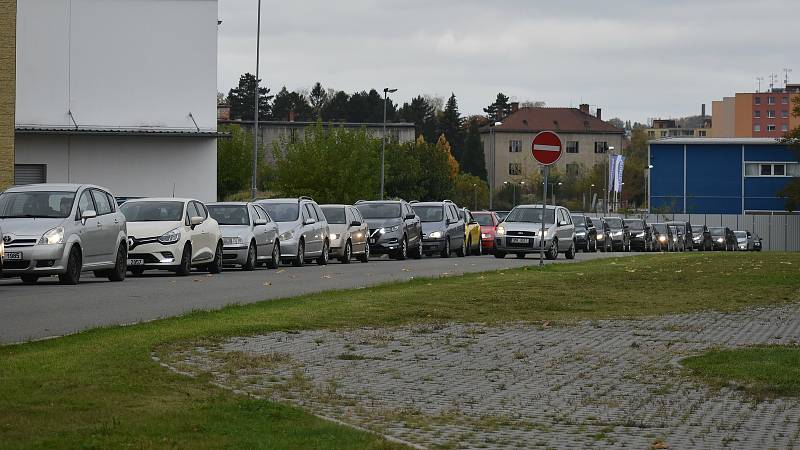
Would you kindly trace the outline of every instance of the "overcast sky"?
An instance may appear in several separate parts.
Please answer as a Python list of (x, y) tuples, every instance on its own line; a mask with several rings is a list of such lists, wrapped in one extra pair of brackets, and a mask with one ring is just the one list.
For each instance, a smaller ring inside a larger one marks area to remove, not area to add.
[[(292, 2), (263, 0), (260, 79), (275, 92), (285, 85), (289, 90), (310, 88), (315, 82), (348, 92), (388, 86), (400, 89), (393, 97), (400, 103), (420, 94), (447, 96), (455, 92), (462, 114), (480, 113), (501, 91), (517, 101), (544, 101), (549, 106), (575, 106), (583, 102), (602, 108), (604, 118), (619, 117), (632, 120), (699, 114), (701, 102), (711, 111), (711, 101), (737, 92), (756, 90), (756, 76), (763, 76), (762, 89), (767, 89), (770, 73), (778, 74), (782, 86), (782, 68), (795, 66), (789, 81), (800, 79), (796, 31), (800, 0), (757, 1), (745, 0), (528, 1), (418, 0), (390, 1), (364, 0), (303, 0)], [(218, 89), (227, 93), (243, 72), (254, 72), (257, 0), (219, 0), (219, 50)]]

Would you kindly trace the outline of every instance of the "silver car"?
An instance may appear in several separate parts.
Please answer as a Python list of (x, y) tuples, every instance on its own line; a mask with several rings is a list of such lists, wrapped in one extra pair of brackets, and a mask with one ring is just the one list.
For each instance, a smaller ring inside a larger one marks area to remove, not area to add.
[[(507, 253), (516, 254), (518, 258), (524, 258), (527, 254), (540, 252), (540, 241), (544, 240), (545, 256), (552, 261), (557, 258), (558, 253), (564, 253), (567, 259), (574, 259), (576, 251), (575, 230), (569, 210), (559, 206), (547, 206), (544, 211), (544, 220), (542, 220), (542, 205), (521, 205), (514, 208), (497, 228), (495, 241), (496, 249), (495, 257), (503, 259)], [(540, 236), (542, 232), (542, 222), (544, 222), (544, 237)]]
[(369, 262), (370, 248), (368, 243), (369, 229), (367, 224), (356, 207), (348, 205), (320, 205), (330, 228), (331, 256), (337, 258), (344, 264), (350, 263), (354, 254), (360, 262)]
[(107, 189), (92, 185), (68, 184), (40, 184), (11, 188), (0, 195), (0, 224), (5, 232), (3, 238), (6, 254), (4, 275), (20, 276), (24, 283), (35, 283), (40, 277), (57, 275), (62, 284), (78, 284), (82, 272), (91, 271), (98, 277), (106, 277), (112, 281), (124, 281), (127, 265), (127, 240), (125, 216), (119, 212), (114, 198)]
[(736, 250), (741, 251), (754, 251), (754, 240), (752, 234), (748, 231), (742, 230), (732, 232), (736, 238), (737, 242), (737, 246)]
[(2, 277), (3, 263), (3, 262), (5, 258), (5, 245), (4, 247), (2, 228), (0, 228), (0, 278)]
[(328, 263), (330, 247), (329, 228), (324, 214), (314, 200), (308, 197), (260, 200), (255, 203), (264, 208), (279, 226), (281, 259), (289, 261), (296, 267), (303, 266), (307, 261), (315, 259), (320, 266)]
[(258, 205), (252, 203), (238, 202), (221, 202), (205, 204), (210, 214), (219, 223), (223, 241), (223, 265), (239, 265), (246, 271), (251, 271), (258, 265), (264, 264), (273, 269), (279, 265), (280, 259), (280, 244), (278, 236), (278, 225), (271, 218), (267, 212)]

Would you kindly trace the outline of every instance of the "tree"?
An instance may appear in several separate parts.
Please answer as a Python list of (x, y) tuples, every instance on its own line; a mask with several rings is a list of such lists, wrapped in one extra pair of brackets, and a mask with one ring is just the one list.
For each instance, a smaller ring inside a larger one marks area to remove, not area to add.
[[(791, 212), (800, 210), (800, 177), (794, 177), (778, 194), (786, 199), (785, 206), (786, 210)], [(798, 159), (800, 159), (800, 126), (798, 126), (786, 133), (780, 142), (789, 146), (796, 154)], [(793, 117), (800, 117), (800, 97), (794, 97), (792, 113)]]
[(450, 199), (454, 201), (457, 205), (473, 210), (480, 210), (488, 207), (488, 184), (483, 180), (473, 175), (462, 173), (456, 176), (454, 180), (454, 185)]
[(509, 115), (511, 111), (511, 107), (508, 101), (510, 98), (502, 93), (498, 93), (495, 102), (491, 104), (486, 108), (484, 110), (490, 120), (494, 122), (498, 121), (502, 121), (505, 117)]
[[(421, 136), (413, 143), (399, 143), (395, 141), (387, 143), (386, 156), (387, 170), (386, 189), (388, 196), (410, 200), (430, 201), (441, 200), (450, 196), (453, 190), (454, 182), (457, 171), (457, 164), (449, 151), (449, 147), (444, 139), (440, 139), (440, 145), (429, 143)], [(453, 163), (456, 163), (456, 172), (453, 171)]]
[(365, 128), (354, 130), (341, 127), (324, 127), (319, 120), (314, 127), (309, 127), (301, 139), (282, 143), (285, 147), (284, 151), (279, 150), (281, 146), (276, 142), (273, 151), (276, 160), (274, 172), (275, 187), (283, 195), (291, 196), (310, 195), (320, 203), (354, 203), (360, 199), (377, 198), (379, 189), (380, 140), (370, 137)]
[(455, 177), (459, 172), (459, 165), (457, 161), (454, 157), (452, 153), (452, 149), (444, 134), (441, 134), (436, 144), (436, 149), (445, 155), (445, 159), (449, 167), (451, 173), (451, 177)]
[[(240, 76), (238, 86), (230, 90), (227, 99), (230, 105), (231, 111), (231, 119), (236, 120), (254, 120), (255, 106), (254, 108), (256, 83), (255, 76), (249, 73), (246, 73)], [(259, 86), (259, 116), (265, 118), (269, 117), (270, 113), (270, 106), (269, 102), (272, 97), (267, 95), (270, 91), (268, 88)]]
[[(217, 195), (219, 199), (224, 199), (239, 192), (248, 191), (248, 199), (251, 186), (253, 138), (252, 134), (242, 130), (239, 125), (224, 125), (220, 127), (220, 132), (227, 132), (231, 134), (230, 140), (222, 138), (217, 140)], [(267, 178), (269, 167), (264, 158), (264, 150), (260, 147), (258, 160), (259, 182)]]
[(619, 118), (615, 117), (615, 118), (610, 119), (609, 118), (608, 123), (618, 128), (623, 129), (625, 128), (626, 124)]
[(328, 100), (328, 94), (323, 88), (320, 82), (317, 82), (312, 88), (310, 92), (309, 99), (310, 104), (315, 121), (322, 118), (322, 112)]
[(456, 160), (460, 162), (463, 151), (463, 139), (462, 122), (455, 95), (451, 93), (451, 95), (447, 101), (445, 108), (439, 118), (438, 129), (438, 133), (444, 136), (452, 149), (452, 153)]
[(339, 122), (347, 121), (348, 115), (348, 107), (350, 98), (349, 95), (342, 91), (338, 91), (334, 94), (329, 96), (329, 101), (323, 106), (322, 115), (326, 121), (341, 121)]
[(467, 120), (467, 130), (461, 162), (461, 167), (464, 172), (469, 173), (484, 180), (487, 180), (487, 173), (483, 145), (480, 134), (480, 126), (486, 121), (481, 119), (478, 115)]
[(291, 120), (306, 121), (312, 119), (312, 110), (306, 97), (296, 92), (289, 92), (284, 85), (275, 97), (272, 107), (272, 119), (282, 121)]
[(416, 136), (423, 136), (426, 141), (431, 142), (435, 139), (437, 122), (436, 121), (435, 108), (422, 96), (418, 96), (412, 99), (411, 103), (404, 103), (398, 112), (400, 119), (404, 121), (414, 123)]

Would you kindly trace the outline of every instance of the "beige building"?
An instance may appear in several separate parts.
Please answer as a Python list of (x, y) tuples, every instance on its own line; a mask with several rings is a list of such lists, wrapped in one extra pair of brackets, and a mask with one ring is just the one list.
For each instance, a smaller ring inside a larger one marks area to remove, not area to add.
[(698, 138), (709, 137), (711, 133), (711, 119), (707, 118), (703, 120), (703, 126), (699, 128), (686, 128), (678, 126), (675, 119), (657, 119), (653, 120), (652, 127), (645, 130), (649, 139), (676, 138), (687, 138), (696, 137)]
[(732, 137), (736, 136), (735, 131), (735, 115), (736, 101), (735, 97), (723, 97), (723, 100), (712, 101), (712, 124), (711, 137)]
[(625, 131), (601, 120), (601, 109), (593, 116), (589, 111), (589, 105), (584, 104), (579, 108), (517, 107), (512, 103), (512, 113), (502, 121), (502, 125), (482, 127), (481, 134), (489, 182), (496, 188), (500, 188), (505, 181), (522, 181), (539, 172), (540, 168), (530, 153), (533, 139), (539, 131), (548, 130), (555, 131), (561, 138), (565, 148), (562, 157), (555, 166), (562, 172), (568, 174), (580, 174), (591, 169), (595, 164), (606, 163), (609, 148), (613, 147), (615, 152), (621, 152), (625, 141)]
[(16, 1), (0, 1), (0, 192), (14, 183), (14, 138), (16, 78)]

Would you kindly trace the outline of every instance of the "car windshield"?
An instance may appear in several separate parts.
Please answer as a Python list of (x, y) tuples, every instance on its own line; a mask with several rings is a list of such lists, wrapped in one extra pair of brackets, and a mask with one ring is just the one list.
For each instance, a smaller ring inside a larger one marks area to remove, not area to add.
[(491, 214), (473, 214), (473, 216), (480, 226), (493, 226), (492, 219), (490, 215)]
[(658, 233), (662, 234), (666, 234), (668, 232), (667, 227), (665, 224), (652, 224), (652, 228)]
[(642, 221), (640, 220), (625, 220), (625, 224), (628, 225), (629, 228), (633, 230), (642, 230), (644, 229), (644, 225)]
[(398, 218), (401, 214), (401, 208), (399, 203), (361, 203), (356, 206), (364, 219), (381, 219)]
[(618, 228), (623, 228), (623, 223), (622, 219), (618, 218), (606, 218), (605, 220), (609, 227), (611, 228), (620, 229)]
[(248, 225), (250, 224), (248, 211), (246, 206), (242, 205), (207, 205), (210, 215), (221, 225)]
[(321, 208), (329, 224), (345, 224), (345, 208), (340, 206), (335, 207), (333, 206), (322, 206)]
[(725, 228), (721, 227), (712, 227), (714, 228), (709, 228), (710, 235), (711, 234), (716, 236), (720, 236), (725, 234)]
[[(527, 207), (525, 208), (516, 208), (509, 213), (505, 220), (507, 222), (521, 222), (542, 223), (542, 207)], [(545, 214), (545, 223), (550, 224), (555, 223), (554, 217), (555, 213), (555, 209), (546, 209)]]
[(0, 218), (65, 218), (69, 216), (71, 212), (73, 203), (76, 193), (72, 192), (50, 191), (27, 191), (25, 192), (6, 192), (0, 196)]
[(703, 233), (703, 226), (692, 225), (692, 232), (696, 234), (700, 234)]
[(735, 236), (740, 239), (746, 239), (747, 237), (747, 233), (743, 231), (738, 231), (734, 232)]
[(415, 211), (420, 218), (422, 222), (439, 222), (443, 220), (443, 206), (425, 206), (415, 205), (414, 208)]
[(585, 216), (579, 216), (573, 215), (571, 216), (573, 223), (577, 226), (585, 226), (586, 224), (585, 220)]
[(299, 216), (299, 203), (291, 202), (293, 203), (259, 203), (268, 213), (273, 220), (277, 222), (292, 222), (297, 220)]
[(176, 221), (182, 220), (184, 203), (176, 201), (135, 201), (131, 202), (127, 202), (120, 207), (120, 211), (124, 214), (128, 222)]

